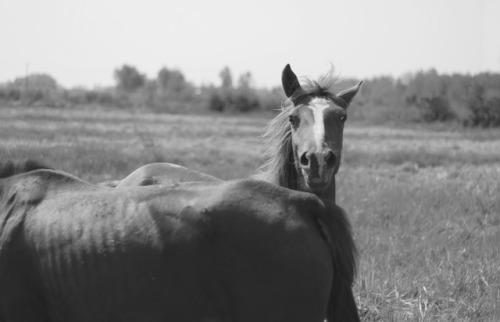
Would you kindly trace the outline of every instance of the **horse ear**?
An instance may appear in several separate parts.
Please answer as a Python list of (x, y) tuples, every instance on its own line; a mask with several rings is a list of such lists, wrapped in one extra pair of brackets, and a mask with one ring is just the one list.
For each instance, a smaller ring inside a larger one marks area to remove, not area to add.
[(285, 92), (286, 96), (290, 98), (297, 90), (301, 88), (300, 84), (297, 77), (293, 71), (292, 70), (289, 64), (287, 64), (283, 70), (282, 75), (282, 85)]
[(346, 104), (347, 107), (351, 102), (354, 97), (357, 93), (360, 87), (363, 82), (361, 80), (358, 84), (352, 87), (342, 91), (337, 94), (337, 96), (343, 100)]

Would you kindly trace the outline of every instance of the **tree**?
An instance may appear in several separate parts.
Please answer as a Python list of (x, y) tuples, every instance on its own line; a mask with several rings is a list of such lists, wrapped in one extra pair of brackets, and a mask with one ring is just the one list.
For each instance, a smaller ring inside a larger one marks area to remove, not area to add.
[(233, 81), (231, 72), (229, 68), (227, 66), (223, 68), (219, 74), (219, 75), (221, 79), (221, 87), (226, 89), (234, 87), (233, 86)]
[(117, 84), (117, 88), (124, 91), (129, 92), (135, 91), (141, 87), (145, 84), (146, 79), (145, 75), (140, 73), (135, 67), (128, 65), (124, 64), (122, 67), (115, 69), (114, 73), (114, 77)]
[(450, 105), (448, 96), (449, 78), (438, 74), (436, 70), (432, 69), (432, 70), (415, 74), (406, 87), (406, 101), (407, 105), (416, 107), (419, 111), (423, 120), (427, 122), (438, 121), (444, 121), (456, 118)]
[(238, 80), (238, 87), (241, 88), (249, 89), (250, 88), (253, 86), (253, 77), (250, 71), (245, 73), (241, 74)]
[(171, 91), (172, 92), (177, 93), (181, 92), (185, 89), (186, 85), (186, 81), (184, 76), (181, 71), (177, 70), (170, 70), (164, 67), (158, 72), (157, 80), (159, 89), (163, 92)]
[(58, 86), (56, 80), (51, 76), (47, 74), (32, 74), (27, 77), (20, 77), (15, 79), (12, 83), (13, 87), (21, 89), (30, 91), (34, 90), (45, 91), (53, 91), (57, 90)]
[(212, 111), (219, 112), (223, 112), (226, 107), (226, 103), (225, 101), (217, 89), (212, 88), (208, 90), (208, 93), (207, 108)]

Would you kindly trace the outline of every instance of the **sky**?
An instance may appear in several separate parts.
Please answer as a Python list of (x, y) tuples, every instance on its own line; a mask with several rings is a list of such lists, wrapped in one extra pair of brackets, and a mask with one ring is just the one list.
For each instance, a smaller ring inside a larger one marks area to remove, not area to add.
[(242, 73), (250, 71), (257, 87), (279, 86), (281, 77), (281, 71), (288, 62), (297, 74), (315, 77), (327, 71), (332, 63), (341, 77), (352, 77), (363, 79), (384, 75), (398, 77), (410, 72), (434, 68), (441, 73), (459, 73), (500, 72), (500, 0), (328, 0), (252, 0), (248, 1), (226, 0), (144, 0), (138, 1), (116, 0), (0, 0), (0, 82), (5, 82), (28, 73), (48, 73), (64, 87), (83, 86), (89, 88), (114, 85), (113, 70), (125, 64), (130, 64), (153, 79), (162, 67), (181, 70), (187, 79), (197, 85), (219, 83), (219, 71), (226, 66), (230, 68), (235, 79)]

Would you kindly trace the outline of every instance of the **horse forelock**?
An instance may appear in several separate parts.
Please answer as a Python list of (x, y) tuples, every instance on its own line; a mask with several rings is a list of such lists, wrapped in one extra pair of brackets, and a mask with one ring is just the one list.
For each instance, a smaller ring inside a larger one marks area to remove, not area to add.
[(335, 94), (336, 86), (339, 79), (332, 65), (331, 69), (317, 80), (302, 76), (300, 89), (295, 91), (289, 98), (286, 103), (286, 106), (306, 103), (313, 98), (324, 98), (332, 100), (337, 105), (343, 108), (347, 107), (346, 102)]
[(7, 178), (15, 175), (42, 169), (54, 170), (47, 166), (40, 161), (31, 159), (27, 159), (27, 160), (15, 162), (10, 160), (5, 162), (0, 162), (0, 178)]

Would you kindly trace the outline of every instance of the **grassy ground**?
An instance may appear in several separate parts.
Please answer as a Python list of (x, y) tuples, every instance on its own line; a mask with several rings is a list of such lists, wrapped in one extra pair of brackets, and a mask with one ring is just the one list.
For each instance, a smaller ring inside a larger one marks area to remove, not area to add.
[[(363, 321), (500, 321), (500, 130), (430, 130), (424, 127), (399, 128), (356, 126), (349, 123), (345, 132), (345, 148), (343, 164), (338, 175), (338, 201), (350, 214), (356, 240), (360, 253), (359, 269), (355, 292)], [(259, 137), (268, 118), (245, 116), (233, 117), (213, 115), (205, 116), (155, 115), (144, 112), (92, 110), (22, 109), (0, 109), (0, 160), (33, 157), (93, 182), (122, 178), (142, 164), (158, 161), (173, 162), (226, 179), (250, 176), (263, 161), (264, 143)]]

